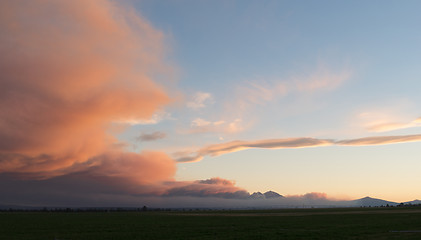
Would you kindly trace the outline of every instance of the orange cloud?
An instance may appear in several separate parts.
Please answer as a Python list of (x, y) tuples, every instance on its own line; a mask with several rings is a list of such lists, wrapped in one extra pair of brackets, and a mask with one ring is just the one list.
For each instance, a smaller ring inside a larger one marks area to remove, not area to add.
[(217, 156), (223, 154), (254, 148), (274, 149), (293, 148), (300, 148), (315, 147), (335, 145), (352, 146), (358, 146), (379, 145), (400, 143), (421, 141), (421, 135), (404, 135), (402, 136), (381, 136), (360, 138), (356, 139), (340, 140), (335, 140), (311, 138), (297, 138), (275, 139), (248, 141), (234, 141), (225, 143), (210, 145), (195, 152), (179, 152), (172, 155), (179, 161), (177, 162), (197, 162), (202, 160), (206, 156)]
[(421, 141), (421, 135), (405, 135), (401, 136), (383, 136), (369, 137), (354, 139), (345, 140), (337, 141), (336, 144), (339, 145), (356, 146), (373, 145), (377, 145), (392, 144), (399, 143), (412, 142)]
[(285, 148), (296, 148), (311, 147), (332, 145), (334, 143), (330, 140), (310, 138), (288, 138), (286, 139), (270, 139), (266, 140), (246, 141), (234, 141), (225, 143), (210, 145), (201, 149), (196, 152), (190, 153), (177, 153), (176, 156), (178, 162), (196, 162), (202, 160), (204, 156), (217, 156), (223, 154), (239, 151), (252, 148), (280, 149)]
[[(120, 123), (156, 123), (163, 107), (171, 101), (171, 96), (151, 77), (168, 73), (169, 66), (164, 63), (164, 52), (163, 34), (152, 27), (141, 17), (136, 15), (132, 9), (120, 6), (118, 2), (105, 0), (77, 1), (32, 0), (34, 1), (0, 1), (0, 69), (2, 73), (0, 80), (0, 176), (18, 186), (22, 185), (7, 176), (18, 176), (26, 180), (23, 190), (37, 189), (36, 195), (41, 194), (48, 199), (51, 192), (59, 192), (73, 197), (88, 194), (107, 194), (171, 196), (181, 194), (192, 196), (211, 196), (228, 198), (249, 195), (246, 191), (235, 186), (233, 182), (218, 178), (199, 181), (178, 182), (174, 180), (176, 162), (164, 153), (146, 151), (139, 153), (125, 152), (123, 144), (110, 134), (111, 128)], [(164, 133), (157, 132), (143, 135), (139, 139), (144, 141), (164, 138)], [(199, 105), (211, 97), (205, 95), (198, 99)]]
[(108, 0), (76, 1), (32, 0), (34, 1), (6, 0), (0, 2), (0, 69), (2, 73), (0, 80), (0, 172), (7, 172), (27, 174), (41, 178), (46, 178), (89, 169), (94, 174), (128, 178), (139, 183), (168, 180), (173, 177), (175, 166), (169, 158), (159, 153), (124, 153), (116, 139), (108, 131), (111, 123), (126, 120), (148, 120), (157, 111), (170, 102), (171, 98), (162, 86), (151, 78), (160, 74), (168, 75), (170, 67), (164, 61), (165, 48), (162, 33), (151, 26), (146, 20), (139, 16), (129, 7), (121, 7), (118, 2)]
[(145, 151), (140, 154), (128, 152), (123, 152), (118, 151), (114, 152), (108, 152), (93, 158), (89, 161), (85, 171), (88, 171), (90, 176), (106, 176), (113, 179), (123, 179), (126, 183), (130, 183), (134, 185), (144, 185), (157, 183), (165, 181), (172, 181), (176, 171), (175, 162), (165, 154), (160, 152), (149, 152)]

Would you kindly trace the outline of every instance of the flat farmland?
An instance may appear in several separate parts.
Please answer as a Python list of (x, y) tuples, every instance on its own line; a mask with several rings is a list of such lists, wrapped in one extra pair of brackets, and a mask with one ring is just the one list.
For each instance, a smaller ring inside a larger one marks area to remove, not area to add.
[(421, 207), (395, 207), (393, 208), (353, 208), (299, 209), (218, 211), (183, 211), (157, 212), (153, 211), (141, 212), (0, 212), (0, 239), (44, 239), (60, 239), (64, 240), (89, 239), (421, 239)]

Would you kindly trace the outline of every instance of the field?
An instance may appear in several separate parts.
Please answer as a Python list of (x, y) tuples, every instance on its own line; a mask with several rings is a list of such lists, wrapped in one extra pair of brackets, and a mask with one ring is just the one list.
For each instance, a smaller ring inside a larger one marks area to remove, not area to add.
[(0, 239), (41, 239), (45, 240), (50, 239), (154, 239), (421, 239), (421, 207), (395, 207), (393, 208), (358, 208), (336, 209), (292, 209), (270, 210), (230, 211), (201, 211), (143, 212), (0, 212)]

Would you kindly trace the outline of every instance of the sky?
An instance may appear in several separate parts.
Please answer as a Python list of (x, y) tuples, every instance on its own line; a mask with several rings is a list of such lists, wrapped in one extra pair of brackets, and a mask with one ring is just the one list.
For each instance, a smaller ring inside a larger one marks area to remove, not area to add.
[(246, 199), (252, 192), (272, 190), (295, 199), (318, 196), (324, 199), (350, 200), (368, 196), (399, 202), (420, 199), (421, 139), (421, 42), (419, 1), (200, 1), (187, 0), (169, 1), (136, 0), (116, 1), (109, 0), (77, 1), (6, 0), (0, 2), (0, 184), (0, 204), (88, 206), (117, 204), (131, 206), (141, 203), (169, 206), (173, 203), (197, 206), (236, 199)]

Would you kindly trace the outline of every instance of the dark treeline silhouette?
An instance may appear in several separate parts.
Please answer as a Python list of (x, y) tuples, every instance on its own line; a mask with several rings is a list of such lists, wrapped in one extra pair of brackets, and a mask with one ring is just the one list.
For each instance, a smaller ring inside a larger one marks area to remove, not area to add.
[(144, 206), (140, 208), (130, 207), (87, 207), (81, 208), (59, 207), (38, 207), (40, 208), (34, 207), (20, 207), (0, 208), (0, 212), (158, 212), (163, 211), (167, 212), (176, 211), (203, 211), (218, 210), (222, 209), (202, 208), (149, 208), (146, 206)]
[(404, 203), (401, 203), (397, 205), (389, 205), (389, 204), (378, 206), (360, 206), (360, 208), (386, 208), (403, 207), (421, 207), (421, 204)]
[[(195, 211), (218, 211), (245, 210), (241, 208), (150, 208), (146, 206), (140, 207), (78, 207), (74, 208), (68, 207), (22, 207), (18, 206), (8, 207), (0, 207), (0, 212), (167, 212), (176, 211), (180, 212)], [(360, 206), (360, 208), (400, 208), (421, 207), (421, 204), (405, 203), (401, 203), (397, 205), (389, 205), (389, 204), (378, 206)], [(246, 208), (249, 210), (256, 210), (259, 208)]]

